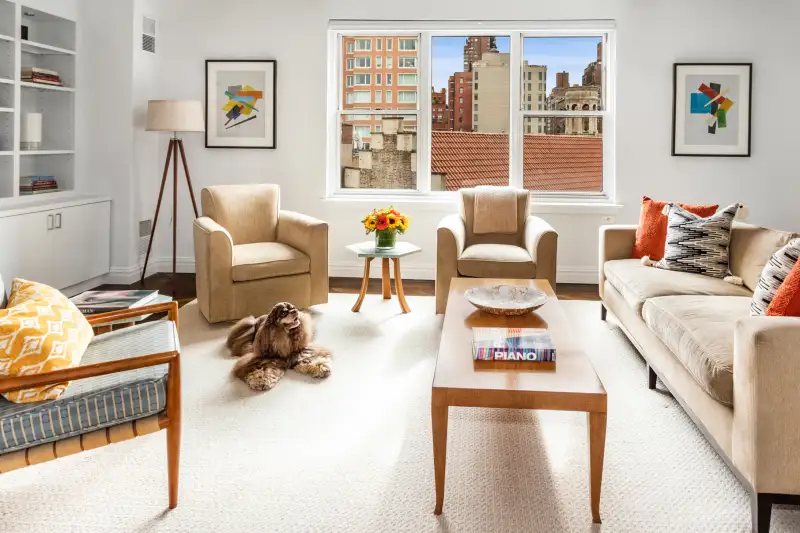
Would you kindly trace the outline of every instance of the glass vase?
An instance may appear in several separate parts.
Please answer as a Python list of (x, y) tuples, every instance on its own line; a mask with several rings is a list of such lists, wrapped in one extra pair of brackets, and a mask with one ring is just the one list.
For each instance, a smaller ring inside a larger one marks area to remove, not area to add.
[(394, 248), (396, 243), (396, 230), (385, 229), (387, 230), (376, 230), (375, 235), (375, 248), (378, 250), (388, 250)]

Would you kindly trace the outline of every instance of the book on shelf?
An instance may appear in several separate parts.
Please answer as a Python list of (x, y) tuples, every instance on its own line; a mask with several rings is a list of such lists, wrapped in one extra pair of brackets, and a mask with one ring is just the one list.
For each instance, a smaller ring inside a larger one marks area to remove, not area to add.
[(60, 77), (56, 71), (35, 67), (23, 67), (21, 70), (21, 79), (25, 82), (40, 83), (44, 84), (61, 86), (62, 82)]
[(546, 329), (523, 328), (488, 328), (474, 327), (473, 332), (473, 358), (477, 361), (497, 361), (535, 363), (554, 363), (556, 359), (556, 347)]
[(54, 192), (58, 191), (58, 184), (56, 179), (52, 176), (22, 176), (20, 179), (19, 190), (21, 195), (27, 195)]
[(155, 300), (158, 295), (158, 290), (119, 290), (117, 291), (87, 291), (76, 296), (70, 299), (83, 314), (88, 315), (137, 308), (148, 304)]
[(58, 72), (53, 70), (37, 67), (24, 67), (24, 65), (21, 69), (22, 76), (28, 76), (38, 74), (52, 76), (57, 77), (59, 76)]

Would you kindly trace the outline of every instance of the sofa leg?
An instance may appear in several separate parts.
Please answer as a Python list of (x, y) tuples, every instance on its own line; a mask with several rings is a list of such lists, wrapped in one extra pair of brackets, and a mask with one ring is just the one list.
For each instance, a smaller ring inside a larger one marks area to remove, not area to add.
[(752, 533), (769, 533), (771, 518), (771, 511), (773, 500), (773, 494), (755, 493), (751, 495)]
[(652, 390), (656, 389), (657, 375), (650, 365), (648, 363), (647, 367), (648, 375), (648, 387), (651, 391)]
[(601, 304), (601, 319), (602, 321), (606, 321), (607, 317), (607, 310), (605, 306), (606, 305)]

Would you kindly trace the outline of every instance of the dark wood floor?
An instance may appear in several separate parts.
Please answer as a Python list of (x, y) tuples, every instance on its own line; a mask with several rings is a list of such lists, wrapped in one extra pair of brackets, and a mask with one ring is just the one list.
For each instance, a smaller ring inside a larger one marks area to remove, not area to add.
[[(128, 285), (114, 285), (108, 284), (98, 287), (97, 290), (146, 289), (157, 290), (161, 293), (169, 295), (182, 304), (192, 300), (196, 297), (194, 274), (181, 274), (159, 273), (146, 278), (143, 284), (138, 282)], [(595, 301), (599, 300), (597, 285), (581, 284), (558, 284), (556, 291), (558, 298), (565, 300), (588, 300)], [(403, 280), (404, 293), (408, 296), (434, 296), (434, 282), (429, 280)], [(361, 278), (330, 278), (330, 292), (335, 293), (357, 294), (360, 290), (361, 284)], [(371, 279), (368, 290), (369, 294), (381, 294), (381, 279)]]

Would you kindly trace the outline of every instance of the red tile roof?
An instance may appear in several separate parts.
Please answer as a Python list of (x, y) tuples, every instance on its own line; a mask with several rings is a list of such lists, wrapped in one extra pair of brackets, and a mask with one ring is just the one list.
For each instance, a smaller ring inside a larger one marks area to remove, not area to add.
[[(530, 135), (524, 135), (524, 188), (532, 190), (574, 191), (602, 191), (602, 138), (598, 136), (556, 135)], [(478, 185), (508, 185), (509, 159), (507, 134), (445, 131), (432, 131), (432, 173), (445, 175), (446, 189), (451, 191)]]

